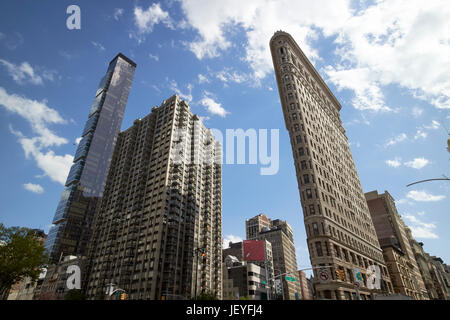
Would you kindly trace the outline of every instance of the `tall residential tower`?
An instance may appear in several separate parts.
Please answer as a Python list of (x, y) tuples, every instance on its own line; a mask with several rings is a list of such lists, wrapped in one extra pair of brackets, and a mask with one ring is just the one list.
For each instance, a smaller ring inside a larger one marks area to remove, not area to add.
[(53, 262), (58, 262), (63, 255), (86, 255), (87, 246), (92, 230), (92, 223), (98, 200), (102, 195), (117, 136), (120, 130), (121, 125), (130, 89), (134, 75), (136, 64), (124, 55), (119, 53), (110, 63), (106, 74), (102, 79), (98, 88), (86, 123), (68, 177), (53, 220), (53, 225), (49, 232), (45, 246)]
[(204, 127), (198, 116), (192, 113), (187, 103), (175, 95), (152, 109), (150, 114), (134, 122), (133, 126), (119, 134), (102, 200), (97, 212), (90, 255), (90, 271), (87, 289), (88, 296), (93, 299), (103, 294), (111, 287), (124, 289), (130, 299), (188, 299), (204, 291), (213, 291), (220, 298), (222, 294), (222, 181), (221, 171), (222, 145), (214, 139), (211, 131)]
[[(279, 31), (270, 39), (270, 47), (286, 126), (290, 137), (306, 231), (311, 263), (317, 280), (320, 266), (324, 274), (328, 273), (328, 279), (316, 282), (315, 287), (319, 298), (332, 299), (353, 299), (357, 297), (352, 270), (360, 269), (364, 280), (367, 276), (366, 271), (370, 265), (377, 265), (381, 271), (381, 291), (387, 292), (392, 291), (392, 287), (382, 253), (361, 186), (339, 113), (341, 105), (291, 36), (287, 33)], [(361, 298), (367, 299), (373, 292), (362, 285), (360, 290)], [(335, 272), (341, 275), (338, 279)]]

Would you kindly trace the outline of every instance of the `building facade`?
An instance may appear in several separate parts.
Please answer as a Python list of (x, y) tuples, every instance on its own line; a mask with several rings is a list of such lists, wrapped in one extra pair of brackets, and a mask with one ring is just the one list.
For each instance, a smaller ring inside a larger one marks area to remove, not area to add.
[(300, 287), (301, 293), (301, 299), (304, 300), (312, 300), (313, 298), (313, 294), (307, 278), (305, 272), (301, 270), (299, 270), (298, 273), (298, 279)]
[(242, 261), (243, 259), (243, 244), (242, 242), (238, 242), (234, 243), (230, 242), (228, 248), (222, 250), (222, 255), (223, 261), (228, 256), (232, 256), (236, 257), (239, 261)]
[(436, 271), (435, 270), (436, 277), (438, 280), (439, 284), (442, 289), (439, 291), (441, 291), (440, 295), (441, 295), (440, 299), (445, 300), (450, 300), (450, 275), (448, 272), (448, 268), (447, 266), (440, 257), (432, 256), (431, 257), (431, 262), (434, 266)]
[(376, 191), (372, 191), (365, 194), (366, 199), (379, 242), (383, 251), (383, 255), (389, 272), (395, 293), (403, 294), (417, 300), (428, 299), (428, 295), (418, 266), (406, 233), (406, 225), (397, 211), (393, 197), (386, 191), (381, 195)]
[(260, 214), (250, 219), (246, 220), (246, 239), (249, 240), (256, 240), (256, 238), (259, 234), (263, 228), (270, 228), (271, 226), (271, 220), (264, 214)]
[(67, 273), (68, 267), (75, 265), (81, 270), (83, 270), (85, 266), (86, 261), (86, 257), (68, 255), (64, 257), (60, 260), (58, 264), (50, 265), (46, 270), (44, 275), (41, 280), (40, 284), (36, 288), (34, 295), (33, 300), (63, 300), (66, 293), (70, 290), (67, 285), (67, 281), (70, 274)]
[[(246, 228), (247, 240), (266, 240), (270, 242), (272, 247), (272, 252), (275, 278), (282, 280), (282, 287), (283, 293), (282, 295), (285, 300), (295, 300), (300, 298), (301, 291), (299, 282), (297, 278), (297, 263), (292, 227), (287, 222), (278, 219), (274, 220), (267, 218), (263, 213), (246, 221)], [(286, 275), (291, 279), (293, 278), (297, 281), (286, 280)]]
[[(331, 276), (328, 281), (315, 283), (318, 297), (328, 299), (352, 299), (356, 292), (352, 271), (357, 268), (361, 270), (363, 278), (367, 278), (367, 268), (372, 265), (381, 270), (381, 290), (372, 290), (364, 286), (359, 290), (363, 299), (378, 292), (392, 292), (392, 287), (383, 256), (364, 196), (345, 132), (340, 117), (340, 104), (292, 37), (287, 33), (279, 31), (270, 39), (270, 46), (286, 127), (289, 132), (306, 231), (311, 263), (314, 268), (315, 279), (319, 279), (318, 274), (319, 266)], [(336, 277), (336, 270), (342, 270), (344, 277)]]
[(86, 291), (91, 300), (105, 292), (108, 284), (125, 290), (129, 299), (188, 299), (203, 291), (213, 291), (220, 299), (222, 292), (222, 207), (221, 144), (215, 140), (210, 130), (206, 129), (197, 116), (191, 112), (187, 103), (175, 95), (153, 108), (149, 115), (135, 121), (133, 126), (119, 134), (101, 204), (96, 215), (92, 247), (89, 252), (90, 272)]
[(110, 63), (106, 75), (102, 78), (93, 103), (74, 157), (74, 162), (69, 172), (62, 195), (58, 204), (49, 234), (45, 245), (52, 261), (56, 263), (65, 255), (85, 255), (87, 251), (87, 246), (91, 235), (94, 216), (98, 201), (102, 194), (115, 144), (121, 125), (130, 89), (134, 75), (136, 64), (124, 55), (118, 54)]
[(223, 299), (226, 300), (243, 299), (258, 300), (264, 300), (271, 299), (270, 293), (271, 295), (270, 289), (267, 284), (268, 278), (265, 268), (255, 263), (246, 261), (239, 261), (236, 257), (230, 256), (226, 256), (224, 263), (223, 272), (224, 282), (227, 281), (227, 289), (224, 288), (224, 292)]

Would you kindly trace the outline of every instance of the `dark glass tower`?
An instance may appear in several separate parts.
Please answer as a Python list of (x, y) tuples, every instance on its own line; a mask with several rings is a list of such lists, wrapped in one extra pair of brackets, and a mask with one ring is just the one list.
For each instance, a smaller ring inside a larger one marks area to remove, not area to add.
[(89, 114), (86, 124), (82, 133), (82, 137), (74, 157), (74, 162), (71, 168), (60, 200), (45, 245), (52, 261), (57, 262), (64, 255), (85, 255), (87, 246), (92, 229), (92, 223), (98, 200), (102, 195), (117, 137), (120, 130), (125, 109), (136, 66), (134, 62), (120, 53), (110, 62), (106, 75), (102, 78)]

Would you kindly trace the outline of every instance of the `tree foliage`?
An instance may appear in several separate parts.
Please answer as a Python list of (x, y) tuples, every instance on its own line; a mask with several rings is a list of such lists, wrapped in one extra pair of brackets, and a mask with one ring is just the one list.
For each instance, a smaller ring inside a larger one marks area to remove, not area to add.
[(197, 296), (197, 300), (218, 300), (218, 298), (216, 294), (214, 292), (210, 291), (206, 291), (201, 293)]
[(22, 280), (26, 277), (30, 277), (33, 282), (37, 280), (41, 271), (40, 267), (47, 263), (48, 259), (44, 253), (45, 249), (43, 242), (38, 239), (34, 231), (27, 228), (13, 227), (7, 228), (0, 222), (0, 299), (6, 299), (9, 291), (12, 285)]
[(86, 300), (86, 296), (83, 294), (82, 290), (78, 289), (72, 289), (68, 291), (67, 292), (64, 297), (64, 300)]

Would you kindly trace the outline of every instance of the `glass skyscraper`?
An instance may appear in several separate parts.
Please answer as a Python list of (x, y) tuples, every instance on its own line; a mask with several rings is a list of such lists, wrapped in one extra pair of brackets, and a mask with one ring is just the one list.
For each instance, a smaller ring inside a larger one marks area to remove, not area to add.
[(82, 138), (75, 153), (74, 162), (69, 172), (61, 198), (59, 202), (45, 246), (53, 262), (57, 262), (61, 256), (70, 255), (85, 255), (87, 246), (92, 229), (92, 224), (98, 200), (102, 195), (117, 137), (120, 130), (127, 101), (135, 70), (136, 64), (120, 52), (110, 63), (106, 75), (102, 78), (89, 114), (86, 124), (82, 133)]

